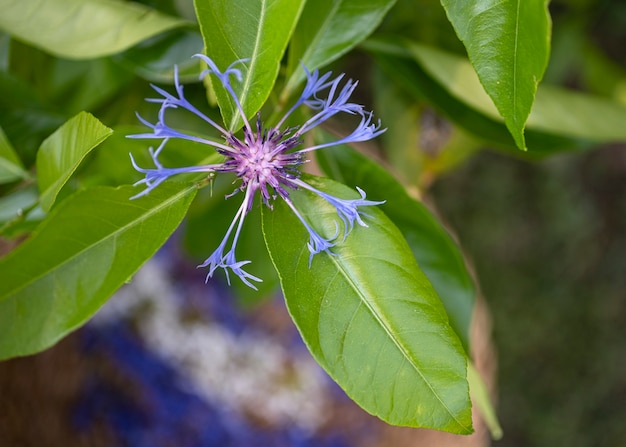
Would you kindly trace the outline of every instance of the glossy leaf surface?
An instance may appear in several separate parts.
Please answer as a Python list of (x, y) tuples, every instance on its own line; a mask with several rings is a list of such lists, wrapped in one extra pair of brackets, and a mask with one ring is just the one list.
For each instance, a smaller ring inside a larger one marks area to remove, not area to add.
[[(272, 212), (263, 209), (263, 229), (272, 260), (278, 272), (289, 311), (308, 347), (316, 359), (355, 401), (366, 410), (392, 424), (432, 428), (457, 433), (471, 433), (471, 407), (466, 379), (466, 358), (459, 340), (447, 321), (445, 310), (431, 285), (418, 266), (402, 235), (388, 218), (376, 207), (367, 207), (367, 228), (357, 225), (344, 242), (339, 241), (333, 249), (335, 256), (322, 253), (315, 256), (309, 269), (308, 233), (283, 201), (277, 201)], [(295, 191), (290, 196), (298, 209), (322, 236), (329, 237), (334, 234), (338, 218), (335, 209), (324, 200), (307, 192)], [(357, 192), (331, 180), (306, 177), (308, 182), (330, 194), (344, 198), (357, 196)]]
[(165, 15), (138, 3), (113, 0), (0, 0), (0, 27), (17, 38), (59, 57), (78, 59), (90, 59), (112, 54), (125, 50), (147, 38), (169, 29), (185, 25), (186, 21)]
[(336, 150), (317, 153), (318, 158), (325, 173), (334, 179), (353, 187), (357, 186), (368, 192), (368, 199), (387, 202), (379, 206), (404, 235), (417, 262), (432, 284), (446, 309), (451, 325), (459, 337), (468, 353), (470, 352), (469, 332), (475, 300), (475, 289), (473, 281), (466, 268), (462, 253), (444, 228), (423, 204), (409, 196), (403, 186), (378, 164), (346, 146), (341, 146)]
[(113, 131), (104, 125), (89, 113), (81, 112), (63, 125), (43, 142), (37, 155), (37, 161), (38, 179), (41, 196), (40, 202), (43, 209), (47, 211), (52, 207), (58, 193), (88, 153), (110, 135)]
[(129, 186), (116, 189), (104, 187), (85, 190), (71, 197), (53, 211), (33, 236), (0, 262), (0, 359), (34, 353), (50, 346), (66, 334), (80, 326), (95, 313), (110, 295), (133, 275), (146, 260), (155, 253), (179, 224), (196, 192), (195, 187), (176, 184), (163, 184), (148, 196), (137, 200), (129, 200), (138, 191)]
[(532, 107), (538, 83), (542, 78), (548, 62), (551, 24), (546, 0), (441, 0), (442, 4), (459, 37), (466, 47), (469, 58), (473, 65), (484, 88), (502, 116), (519, 149), (525, 149), (524, 126)]
[[(451, 325), (461, 340), (467, 353), (471, 352), (470, 330), (474, 309), (476, 291), (471, 277), (465, 266), (462, 253), (445, 229), (424, 205), (408, 195), (404, 187), (378, 164), (345, 145), (334, 151), (318, 152), (318, 159), (325, 173), (333, 178), (351, 186), (358, 186), (367, 191), (372, 191), (368, 196), (373, 200), (387, 200), (380, 207), (402, 232), (419, 264), (437, 292), (443, 303), (449, 316)], [(468, 380), (471, 394), (486, 422), (494, 439), (501, 439), (502, 431), (484, 382), (471, 362), (468, 366)]]
[[(300, 14), (304, 0), (195, 0), (195, 6), (206, 49), (206, 53), (216, 64), (222, 72), (234, 62), (243, 59), (249, 59), (236, 67), (242, 71), (243, 81), (239, 82), (231, 76), (232, 84), (247, 117), (252, 117), (266, 101), (272, 89), (277, 76), (283, 54)], [(241, 127), (243, 123), (236, 113), (233, 101), (224, 89), (211, 77), (210, 81), (214, 88), (224, 121), (228, 129), (235, 130)]]
[(299, 64), (303, 64), (310, 71), (322, 67), (335, 60), (353, 48), (376, 29), (388, 11), (394, 4), (396, 0), (318, 0), (307, 2), (290, 45), (288, 75), (290, 77), (285, 90), (289, 95), (300, 82), (304, 80), (305, 74)]

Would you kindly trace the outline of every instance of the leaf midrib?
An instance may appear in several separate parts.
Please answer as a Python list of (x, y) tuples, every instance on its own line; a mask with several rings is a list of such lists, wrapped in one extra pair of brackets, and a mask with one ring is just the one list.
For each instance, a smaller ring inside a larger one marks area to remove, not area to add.
[[(520, 23), (520, 4), (521, 0), (517, 0), (516, 5), (515, 29), (515, 33), (513, 53), (513, 61), (512, 68), (513, 72), (512, 77), (513, 84), (512, 87), (513, 91), (512, 98), (512, 114), (514, 122), (517, 124), (518, 120), (518, 116), (516, 107), (517, 101), (517, 85), (518, 81), (517, 76), (518, 54), (519, 25)], [(520, 131), (523, 139), (523, 127)]]
[(193, 190), (196, 186), (189, 186), (162, 202), (157, 206), (148, 210), (146, 214), (141, 214), (140, 218), (133, 220), (127, 224), (110, 233), (95, 243), (88, 246), (81, 250), (76, 252), (71, 256), (56, 264), (52, 268), (45, 270), (40, 274), (10, 290), (5, 294), (0, 297), (0, 303), (10, 298), (18, 292), (33, 284), (38, 281), (43, 277), (61, 268), (68, 263), (81, 256), (87, 251), (99, 246), (111, 238), (115, 238), (126, 230), (126, 229), (141, 223), (151, 216), (164, 210), (168, 206)]
[[(245, 107), (244, 105), (249, 94), (252, 83), (252, 75), (257, 64), (257, 57), (261, 44), (260, 45), (263, 33), (263, 23), (265, 20), (267, 4), (268, 0), (261, 0), (261, 8), (257, 31), (254, 42), (253, 49), (251, 56), (251, 62), (249, 66), (247, 75), (244, 82), (242, 91), (239, 98), (242, 108), (245, 114)], [(230, 130), (232, 130), (237, 122), (238, 120), (237, 115), (235, 112), (230, 124)], [(247, 119), (245, 116), (241, 119)]]

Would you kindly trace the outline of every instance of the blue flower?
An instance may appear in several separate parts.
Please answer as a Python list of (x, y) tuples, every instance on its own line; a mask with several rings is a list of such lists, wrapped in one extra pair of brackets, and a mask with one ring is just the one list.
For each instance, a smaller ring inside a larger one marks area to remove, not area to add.
[[(151, 129), (151, 133), (129, 135), (130, 138), (160, 139), (161, 143), (156, 150), (149, 149), (155, 168), (146, 169), (139, 167), (131, 155), (131, 162), (136, 170), (146, 176), (135, 185), (143, 184), (147, 187), (133, 198), (145, 195), (173, 175), (194, 172), (220, 173), (233, 172), (242, 182), (229, 197), (239, 192), (244, 192), (244, 198), (220, 245), (200, 267), (208, 267), (207, 282), (218, 269), (223, 269), (230, 285), (229, 270), (241, 279), (247, 286), (256, 289), (253, 283), (262, 281), (242, 269), (251, 261), (236, 261), (235, 251), (245, 217), (251, 209), (255, 195), (258, 191), (265, 205), (272, 209), (272, 202), (279, 197), (289, 206), (311, 236), (307, 245), (310, 252), (309, 267), (314, 255), (323, 251), (331, 255), (339, 234), (338, 225), (334, 237), (325, 238), (315, 231), (296, 208), (289, 197), (289, 190), (305, 189), (319, 195), (335, 207), (344, 226), (343, 241), (356, 224), (367, 226), (361, 217), (364, 213), (358, 208), (384, 203), (366, 200), (365, 192), (358, 188), (361, 198), (356, 200), (340, 199), (318, 190), (300, 179), (299, 166), (305, 162), (307, 152), (335, 145), (370, 140), (384, 132), (379, 121), (373, 124), (373, 114), (363, 110), (363, 106), (350, 102), (350, 97), (357, 85), (356, 81), (348, 80), (340, 87), (344, 74), (333, 79), (330, 72), (320, 76), (318, 69), (310, 72), (304, 67), (308, 79), (302, 95), (280, 120), (275, 127), (264, 128), (259, 117), (254, 128), (247, 119), (231, 84), (233, 78), (238, 82), (242, 81), (242, 73), (236, 66), (248, 60), (235, 61), (223, 73), (208, 56), (197, 54), (209, 68), (203, 71), (200, 78), (210, 75), (215, 76), (232, 98), (244, 125), (242, 139), (228, 131), (194, 107), (185, 97), (175, 68), (175, 95), (158, 87), (152, 86), (162, 97), (147, 100), (161, 105), (157, 122), (153, 124), (138, 116), (139, 120)], [(166, 168), (159, 161), (158, 156), (170, 139), (184, 139), (209, 145), (226, 158), (222, 163), (178, 168)], [(360, 122), (352, 133), (337, 141), (297, 149), (302, 144), (304, 134), (340, 112), (360, 116)], [(223, 135), (224, 143), (182, 133), (169, 127), (165, 120), (166, 110), (182, 108), (201, 118)], [(299, 127), (280, 130), (288, 117), (302, 104), (313, 110), (312, 116)]]

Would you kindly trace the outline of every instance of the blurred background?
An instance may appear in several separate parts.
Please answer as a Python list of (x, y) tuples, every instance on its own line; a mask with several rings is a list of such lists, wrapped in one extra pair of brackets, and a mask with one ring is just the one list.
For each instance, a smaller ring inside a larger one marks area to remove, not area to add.
[[(449, 121), (427, 98), (413, 101), (402, 116), (410, 120), (414, 133), (398, 136), (391, 126), (384, 143), (387, 148), (404, 137), (410, 155), (377, 151), (409, 186), (418, 190), (458, 240), (474, 273), (484, 302), (476, 331), (482, 341), (480, 358), (494, 392), (504, 436), (494, 446), (626, 446), (626, 144), (579, 145), (542, 159), (496, 148)], [(309, 357), (276, 292), (261, 302), (235, 299), (232, 289), (215, 281), (205, 286), (203, 272), (195, 270), (196, 261), (180, 248), (186, 235), (180, 230), (156, 257), (104, 307), (92, 322), (43, 354), (0, 363), (0, 446), (334, 446), (388, 446), (489, 445), (489, 438), (479, 420), (475, 437), (461, 437), (419, 430), (389, 427), (357, 408)], [(544, 81), (626, 103), (626, 2), (615, 0), (563, 0), (550, 3), (553, 20), (552, 58)], [(392, 32), (463, 55), (463, 51), (437, 0), (399, 0), (380, 28), (381, 33)], [(362, 83), (362, 101), (372, 103), (386, 126), (386, 99), (399, 93), (383, 89), (385, 74), (365, 53), (356, 51), (339, 67), (362, 79), (365, 65), (369, 74)], [(145, 80), (125, 80), (123, 92), (136, 91), (124, 105), (125, 114), (118, 114), (119, 100), (105, 95), (93, 104), (93, 112), (105, 122), (134, 123), (133, 113), (147, 89)], [(117, 58), (120, 71), (128, 58)], [(23, 79), (42, 75), (21, 72)], [(25, 48), (41, 59), (47, 56)], [(62, 97), (48, 99), (62, 103)]]

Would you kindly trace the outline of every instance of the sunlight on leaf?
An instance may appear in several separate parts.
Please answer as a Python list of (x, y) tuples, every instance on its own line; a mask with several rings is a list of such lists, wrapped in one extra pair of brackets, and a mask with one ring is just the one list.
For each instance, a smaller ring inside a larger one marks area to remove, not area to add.
[(317, 154), (320, 164), (327, 175), (352, 187), (358, 186), (369, 192), (370, 200), (387, 201), (380, 207), (404, 235), (419, 265), (437, 292), (447, 311), (451, 325), (461, 340), (467, 353), (471, 352), (469, 334), (476, 292), (473, 281), (465, 265), (462, 253), (445, 229), (425, 206), (408, 195), (404, 187), (378, 164), (346, 146), (337, 151)]

